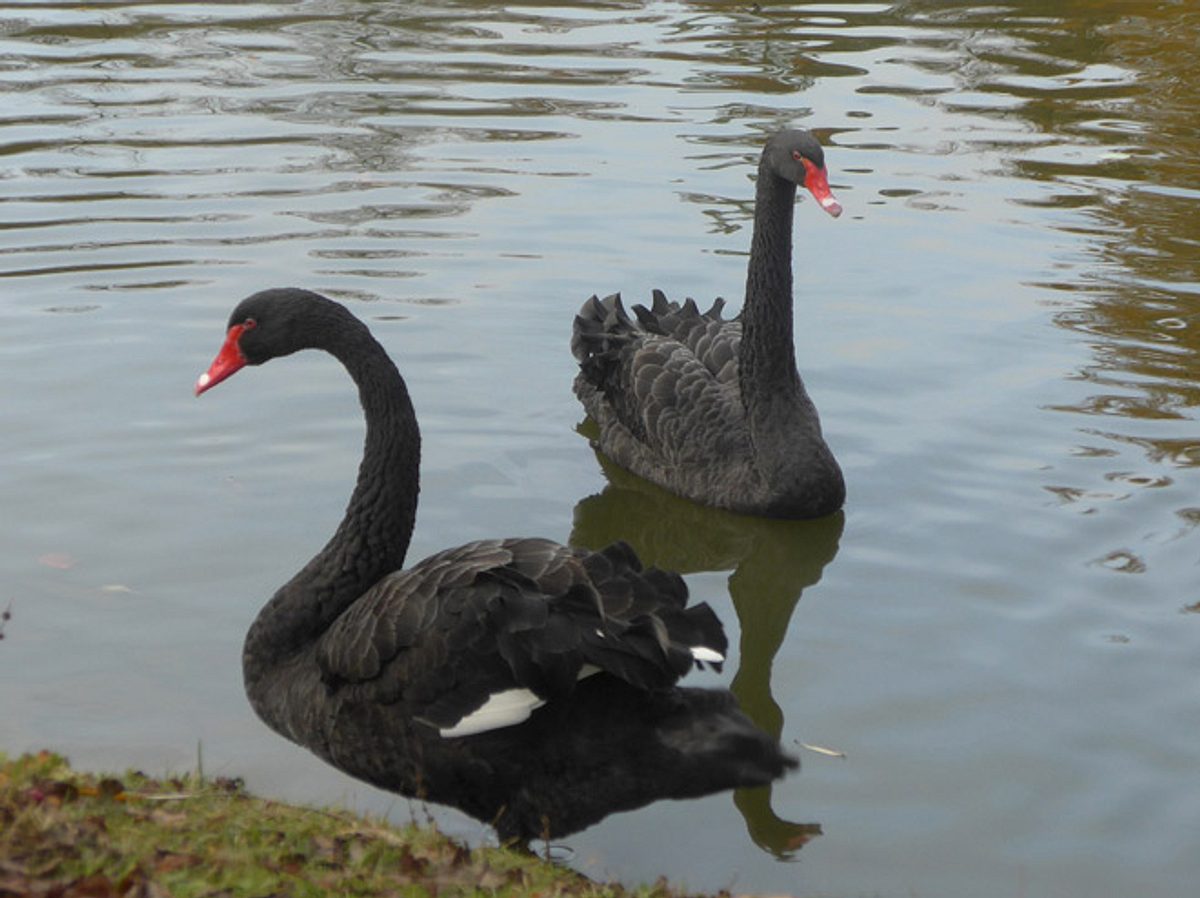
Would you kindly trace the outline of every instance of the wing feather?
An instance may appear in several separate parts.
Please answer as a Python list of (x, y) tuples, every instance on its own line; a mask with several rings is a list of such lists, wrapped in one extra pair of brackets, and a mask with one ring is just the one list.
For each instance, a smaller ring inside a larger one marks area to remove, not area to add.
[(519, 722), (543, 702), (568, 700), (580, 677), (596, 669), (643, 689), (667, 688), (701, 660), (718, 665), (728, 645), (720, 623), (707, 605), (687, 606), (687, 588), (680, 577), (653, 568), (645, 571), (630, 546), (618, 542), (598, 552), (570, 548), (545, 540), (484, 540), (445, 551), (380, 581), (329, 628), (318, 646), (317, 661), (325, 684), (349, 701), (402, 702), (410, 713), (454, 737)]
[(654, 290), (651, 306), (635, 305), (631, 319), (618, 294), (588, 300), (576, 318), (571, 347), (581, 366), (575, 389), (590, 415), (601, 424), (606, 440), (622, 464), (630, 464), (629, 454), (641, 454), (667, 467), (718, 465), (744, 456), (748, 437), (738, 381), (738, 349), (741, 337), (741, 321), (723, 318), (724, 300), (718, 299), (703, 313), (691, 298), (680, 304), (668, 301), (662, 291)]

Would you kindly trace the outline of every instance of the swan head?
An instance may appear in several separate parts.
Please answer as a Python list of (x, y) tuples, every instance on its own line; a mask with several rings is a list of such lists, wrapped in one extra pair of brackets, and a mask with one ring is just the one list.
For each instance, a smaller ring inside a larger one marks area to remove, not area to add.
[(245, 366), (262, 364), (269, 360), (308, 348), (325, 348), (335, 322), (343, 323), (352, 316), (339, 304), (313, 292), (291, 288), (279, 288), (261, 291), (241, 301), (230, 314), (224, 343), (210, 366), (197, 380), (194, 391), (197, 396), (231, 376)]
[(768, 141), (763, 152), (763, 163), (775, 175), (807, 189), (825, 212), (837, 218), (842, 213), (842, 206), (833, 195), (829, 186), (823, 148), (811, 132), (799, 129), (776, 132)]

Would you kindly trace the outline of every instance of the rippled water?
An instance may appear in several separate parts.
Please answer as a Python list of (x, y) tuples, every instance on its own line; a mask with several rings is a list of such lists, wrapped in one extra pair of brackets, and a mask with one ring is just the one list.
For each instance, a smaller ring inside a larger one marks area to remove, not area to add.
[[(1195, 889), (1200, 605), (1200, 167), (1194, 58), (1200, 15), (1186, 2), (649, 3), (314, 3), (22, 3), (0, 5), (0, 401), (4, 413), (0, 606), (12, 602), (0, 652), (0, 749), (58, 748), (84, 766), (190, 769), (244, 776), (257, 792), (408, 817), (409, 804), (345, 779), (259, 725), (240, 692), (240, 640), (259, 603), (324, 541), (340, 516), (361, 445), (354, 393), (331, 359), (300, 356), (241, 377), (199, 402), (190, 395), (236, 299), (266, 285), (299, 284), (342, 298), (368, 319), (408, 376), (426, 437), (422, 500), (412, 557), (482, 535), (540, 534), (592, 546), (621, 535), (653, 562), (687, 571), (694, 594), (716, 606), (741, 647), (727, 675), (752, 713), (803, 755), (804, 770), (771, 789), (620, 814), (567, 842), (576, 867), (634, 883), (664, 874), (694, 888), (842, 895), (1187, 895)], [(797, 209), (798, 358), (850, 487), (844, 516), (790, 526), (701, 511), (603, 468), (579, 432), (568, 338), (573, 311), (592, 291), (740, 299), (756, 157), (764, 134), (787, 123), (818, 130), (846, 216), (833, 223), (806, 201)], [(447, 812), (442, 825), (475, 839), (485, 830)], [(798, 747), (801, 741), (844, 751), (842, 760)]]

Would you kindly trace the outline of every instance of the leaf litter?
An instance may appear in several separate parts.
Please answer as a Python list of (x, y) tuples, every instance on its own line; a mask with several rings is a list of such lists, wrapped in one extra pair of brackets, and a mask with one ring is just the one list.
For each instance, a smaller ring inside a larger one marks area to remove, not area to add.
[(296, 807), (249, 795), (239, 779), (205, 779), (198, 775), (156, 779), (137, 772), (108, 776), (77, 772), (59, 755), (47, 751), (10, 758), (0, 752), (0, 898), (202, 898), (347, 895), (358, 896), (544, 898), (687, 898), (663, 881), (633, 889), (598, 882), (526, 852), (491, 847), (471, 848), (438, 832), (435, 826), (394, 826), (343, 811)]

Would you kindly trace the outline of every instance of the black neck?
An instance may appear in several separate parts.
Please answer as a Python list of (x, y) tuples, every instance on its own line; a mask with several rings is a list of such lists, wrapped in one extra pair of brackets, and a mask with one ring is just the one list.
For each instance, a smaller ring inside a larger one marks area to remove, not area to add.
[(420, 435), (406, 385), (391, 359), (362, 323), (347, 312), (343, 318), (324, 324), (309, 345), (328, 351), (341, 361), (357, 385), (366, 423), (364, 451), (355, 487), (342, 521), (331, 539), (263, 608), (247, 635), (244, 657), (247, 686), (267, 668), (309, 645), (352, 603), (383, 576), (402, 567), (414, 526), (419, 486)]
[(755, 462), (769, 494), (779, 497), (778, 507), (767, 512), (788, 517), (810, 517), (828, 513), (841, 506), (845, 493), (841, 472), (822, 436), (818, 414), (807, 394), (796, 367), (793, 327), (792, 237), (796, 184), (773, 173), (765, 156), (760, 166), (756, 195), (755, 220), (744, 305), (741, 315), (743, 333), (739, 353), (739, 382)]
[(796, 184), (771, 172), (765, 157), (759, 168), (755, 206), (755, 219), (744, 304), (741, 316), (743, 331), (739, 360), (742, 396), (748, 411), (785, 391), (790, 395), (797, 379), (793, 338), (792, 251), (793, 218)]

